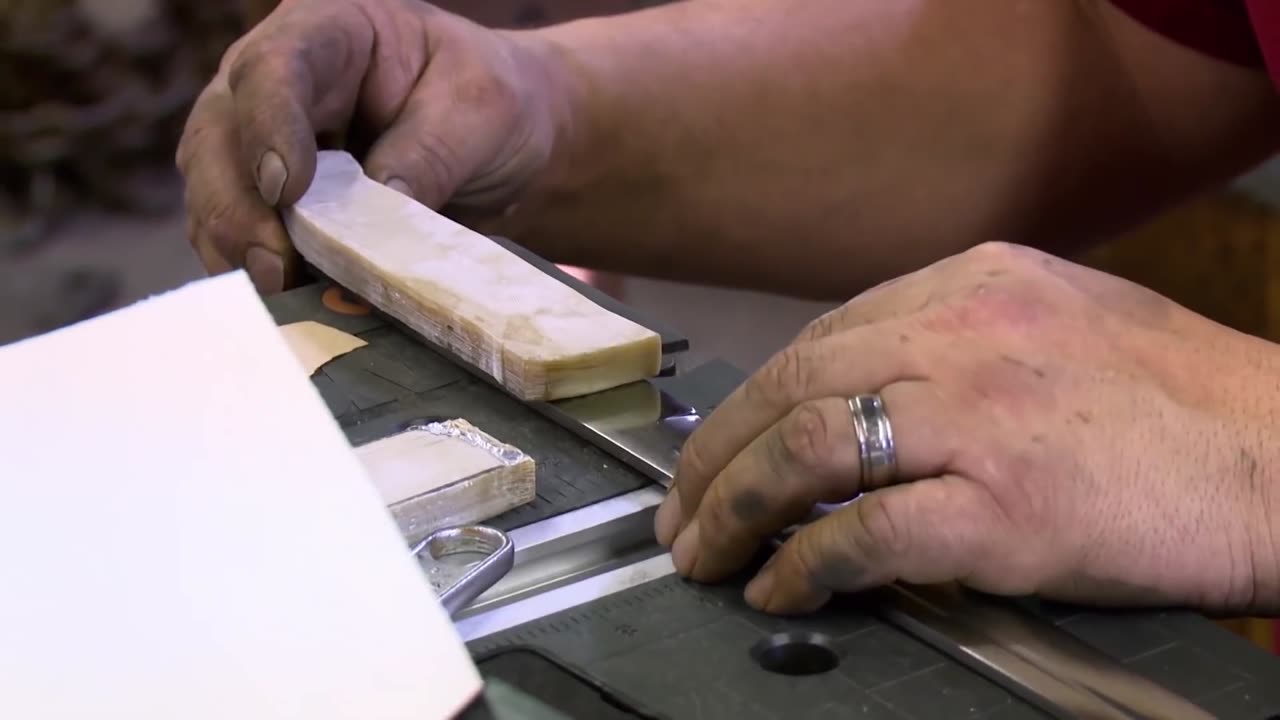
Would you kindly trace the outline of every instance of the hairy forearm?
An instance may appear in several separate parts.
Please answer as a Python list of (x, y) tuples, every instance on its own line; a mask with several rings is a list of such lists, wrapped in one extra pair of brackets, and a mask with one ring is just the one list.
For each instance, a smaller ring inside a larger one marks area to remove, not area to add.
[(1156, 37), (1103, 3), (1005, 0), (971, 3), (931, 0), (887, 3), (876, 0), (690, 0), (618, 17), (590, 19), (536, 31), (530, 37), (548, 44), (568, 69), (568, 99), (553, 166), (497, 229), (558, 260), (614, 270), (822, 297), (847, 297), (861, 289), (982, 241), (998, 239), (1055, 247), (1118, 229), (1195, 190), (1240, 171), (1267, 155), (1278, 116), (1263, 75), (1205, 59)]

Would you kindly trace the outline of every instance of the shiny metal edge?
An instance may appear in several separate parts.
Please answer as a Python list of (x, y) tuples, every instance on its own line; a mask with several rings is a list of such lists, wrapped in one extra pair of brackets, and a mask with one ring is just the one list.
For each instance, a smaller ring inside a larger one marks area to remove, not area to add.
[(516, 548), (513, 566), (505, 576), (454, 616), (459, 620), (514, 603), (533, 594), (545, 592), (581, 579), (650, 558), (665, 551), (656, 542), (653, 532), (653, 515), (664, 494), (659, 488), (650, 486), (511, 531), (509, 535)]
[(575, 582), (529, 596), (516, 602), (458, 620), (454, 625), (465, 642), (471, 642), (576, 606), (580, 606), (593, 601), (675, 573), (669, 553), (663, 553), (635, 563), (599, 574), (586, 577)]
[(873, 591), (879, 616), (1003, 687), (1056, 718), (1089, 718), (1122, 720), (1166, 718), (1209, 720), (1212, 716), (1197, 705), (1122, 665), (1116, 660), (1053, 625), (995, 599), (954, 586), (914, 586), (892, 585)]
[(580, 532), (585, 528), (597, 527), (614, 520), (647, 511), (651, 513), (664, 497), (663, 489), (647, 486), (558, 515), (507, 532), (516, 547), (517, 562), (560, 549), (557, 543), (563, 543), (566, 537)]
[(417, 558), (429, 575), (441, 567), (444, 558), (452, 554), (481, 555), (482, 559), (469, 565), (461, 574), (451, 578), (452, 582), (438, 591), (440, 604), (453, 619), (479, 596), (505, 577), (514, 565), (514, 545), (508, 534), (498, 529), (476, 525), (466, 525), (440, 529), (428, 535), (412, 548), (411, 554)]
[(645, 380), (590, 395), (551, 402), (530, 403), (531, 408), (664, 487), (669, 487), (674, 474), (681, 449), (691, 433), (701, 424), (703, 417), (697, 410), (679, 401), (650, 382)]

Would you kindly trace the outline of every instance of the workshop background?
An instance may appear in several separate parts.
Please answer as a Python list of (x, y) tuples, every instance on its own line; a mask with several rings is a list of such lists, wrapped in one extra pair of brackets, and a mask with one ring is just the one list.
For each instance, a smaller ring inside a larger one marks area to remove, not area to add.
[[(277, 0), (206, 2), (199, 0), (0, 0), (0, 344), (57, 328), (171, 288), (203, 275), (185, 240), (179, 187), (171, 161), (190, 104), (213, 71), (225, 47), (276, 4)], [(1229, 326), (1280, 342), (1280, 163), (1260, 168), (1234, 186), (1170, 211), (1143, 228), (1082, 255), (1083, 262), (1137, 281)], [(687, 363), (720, 356), (749, 371), (790, 340), (805, 322), (832, 306), (767, 295), (596, 274), (593, 283), (640, 309), (673, 324), (690, 337), (694, 349)], [(593, 14), (622, 12), (664, 0), (445, 0), (437, 4), (490, 26), (530, 26)], [(1280, 637), (1269, 622), (1241, 618), (1225, 623), (1260, 645), (1276, 650)]]

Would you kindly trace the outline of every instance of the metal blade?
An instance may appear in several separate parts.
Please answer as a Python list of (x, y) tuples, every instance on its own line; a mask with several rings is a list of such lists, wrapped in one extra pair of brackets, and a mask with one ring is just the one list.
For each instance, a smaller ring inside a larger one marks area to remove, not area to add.
[(664, 487), (670, 487), (681, 449), (689, 436), (702, 422), (702, 416), (697, 410), (680, 402), (646, 380), (590, 395), (547, 403), (533, 403), (535, 409)]

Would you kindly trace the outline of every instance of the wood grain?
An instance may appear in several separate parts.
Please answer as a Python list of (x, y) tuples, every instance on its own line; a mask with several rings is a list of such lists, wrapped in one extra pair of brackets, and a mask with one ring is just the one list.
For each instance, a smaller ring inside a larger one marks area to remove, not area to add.
[(513, 446), (501, 442), (463, 419), (427, 423), (358, 447), (356, 451), (405, 538), (411, 545), (439, 528), (483, 521), (531, 501), (535, 495), (535, 464), (532, 458)]
[(511, 393), (524, 400), (550, 400), (593, 393), (657, 374), (661, 360), (661, 338), (650, 330), (606, 310), (484, 236), (462, 226), (407, 197), (367, 178), (353, 156), (339, 151), (320, 152), (315, 178), (305, 196), (284, 212), (285, 223), (299, 252), (322, 272), (432, 342), (494, 378)]

